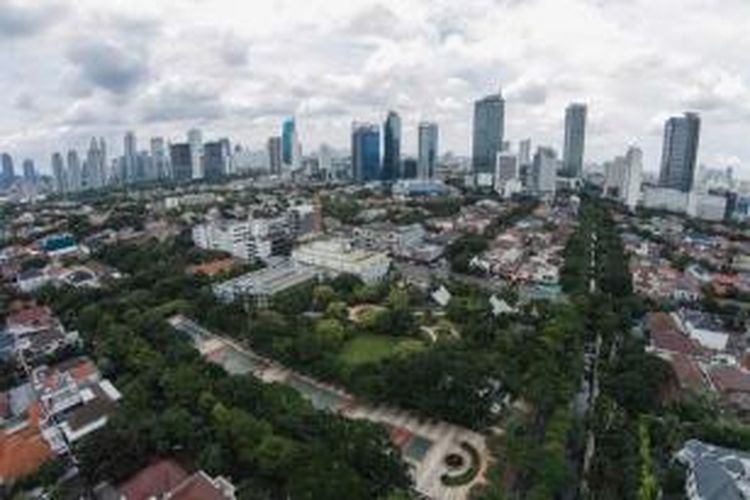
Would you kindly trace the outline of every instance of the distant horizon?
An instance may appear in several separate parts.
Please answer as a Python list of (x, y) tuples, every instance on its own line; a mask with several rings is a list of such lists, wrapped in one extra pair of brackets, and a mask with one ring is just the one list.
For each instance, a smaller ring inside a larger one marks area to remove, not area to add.
[(85, 150), (92, 135), (105, 137), (112, 157), (121, 153), (124, 132), (134, 130), (143, 146), (153, 136), (183, 141), (189, 128), (200, 128), (207, 140), (224, 137), (254, 149), (262, 149), (268, 136), (279, 135), (284, 118), (295, 115), (301, 141), (307, 151), (324, 142), (338, 149), (348, 149), (351, 121), (372, 121), (381, 125), (391, 108), (401, 114), (403, 151), (416, 153), (417, 124), (425, 119), (439, 124), (441, 150), (470, 155), (473, 102), (502, 88), (506, 103), (506, 134), (513, 143), (531, 136), (533, 144), (562, 149), (565, 106), (576, 101), (589, 105), (585, 161), (601, 163), (624, 153), (631, 143), (643, 149), (645, 171), (658, 170), (665, 119), (692, 109), (702, 115), (702, 131), (698, 162), (717, 169), (732, 165), (740, 178), (750, 163), (750, 70), (744, 62), (750, 46), (741, 20), (750, 18), (750, 4), (737, 0), (666, 0), (657, 5), (641, 0), (618, 4), (589, 0), (471, 0), (458, 5), (444, 0), (372, 1), (285, 0), (273, 5), (237, 5), (227, 0), (184, 2), (134, 0), (122, 8), (104, 1), (82, 0), (73, 5), (61, 0), (42, 0), (33, 4), (11, 0), (0, 5), (0, 60), (4, 66), (0, 89), (7, 97), (0, 106), (0, 151), (10, 153), (17, 164), (31, 157), (41, 172), (48, 173), (51, 153), (71, 149)]

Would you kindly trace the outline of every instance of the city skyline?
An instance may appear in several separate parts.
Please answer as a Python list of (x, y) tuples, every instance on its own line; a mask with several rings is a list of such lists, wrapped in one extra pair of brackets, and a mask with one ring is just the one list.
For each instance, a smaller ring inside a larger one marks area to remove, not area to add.
[[(298, 134), (309, 148), (324, 142), (346, 149), (351, 120), (382, 122), (388, 109), (397, 111), (403, 119), (403, 153), (416, 154), (418, 122), (432, 120), (441, 126), (441, 150), (470, 155), (472, 103), (502, 85), (507, 102), (506, 136), (513, 141), (528, 137), (562, 151), (563, 109), (571, 102), (586, 102), (590, 112), (586, 149), (588, 161), (602, 162), (619, 153), (626, 144), (638, 143), (644, 151), (645, 169), (658, 172), (663, 124), (667, 117), (690, 110), (701, 112), (705, 132), (699, 162), (715, 166), (748, 164), (750, 146), (746, 145), (747, 71), (741, 61), (744, 43), (739, 24), (725, 20), (746, 18), (750, 7), (740, 2), (694, 1), (689, 8), (676, 8), (669, 2), (655, 6), (638, 1), (620, 5), (582, 0), (509, 2), (475, 0), (459, 7), (443, 2), (369, 3), (285, 2), (276, 9), (264, 5), (232, 10), (231, 19), (207, 21), (207, 2), (149, 4), (135, 0), (125, 11), (96, 2), (4, 3), (0, 10), (2, 60), (7, 72), (0, 81), (0, 88), (9, 97), (1, 107), (0, 148), (18, 159), (31, 158), (43, 173), (49, 173), (51, 153), (75, 147), (83, 152), (91, 136), (103, 137), (119, 149), (124, 131), (134, 129), (140, 137), (181, 138), (187, 128), (201, 128), (207, 136), (227, 137), (260, 150), (286, 116), (298, 117)], [(674, 22), (670, 31), (658, 34), (651, 24), (667, 14)], [(723, 50), (721, 60), (711, 56), (730, 39), (732, 49)], [(106, 36), (94, 37), (92, 25), (98, 25)], [(195, 45), (197, 38), (211, 41)]]

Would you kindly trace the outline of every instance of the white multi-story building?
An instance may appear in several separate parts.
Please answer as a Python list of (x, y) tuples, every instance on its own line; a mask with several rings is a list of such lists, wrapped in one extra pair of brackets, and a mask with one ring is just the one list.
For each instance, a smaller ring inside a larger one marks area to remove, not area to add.
[(374, 283), (384, 278), (390, 269), (391, 260), (385, 253), (360, 250), (353, 248), (349, 241), (338, 239), (316, 241), (296, 248), (292, 254), (293, 260), (299, 263), (317, 267), (332, 275), (336, 275), (344, 273), (356, 275), (366, 283)]
[(531, 172), (530, 190), (538, 194), (554, 194), (556, 190), (557, 180), (557, 170), (559, 165), (555, 151), (550, 148), (543, 147), (539, 147), (534, 157)]
[(226, 252), (235, 257), (246, 260), (263, 259), (268, 257), (272, 254), (273, 248), (271, 234), (274, 220), (262, 219), (251, 219), (249, 220), (225, 220), (213, 221), (196, 226), (192, 229), (192, 237), (196, 246), (209, 250), (217, 250)]
[(725, 218), (727, 202), (727, 198), (723, 196), (695, 192), (691, 192), (688, 199), (687, 213), (692, 217), (704, 220), (713, 221), (721, 221)]
[(613, 161), (607, 162), (604, 166), (605, 176), (604, 191), (605, 195), (617, 199), (626, 205), (629, 209), (634, 210), (640, 200), (642, 179), (642, 151), (636, 147), (630, 147), (625, 155), (616, 157)]
[(643, 191), (643, 207), (651, 209), (666, 210), (671, 212), (680, 213), (685, 213), (687, 209), (689, 193), (674, 189), (650, 186), (646, 186)]
[(495, 180), (495, 191), (503, 197), (508, 197), (520, 190), (520, 180), (518, 164), (518, 156), (512, 153), (506, 151), (498, 153), (496, 161)]

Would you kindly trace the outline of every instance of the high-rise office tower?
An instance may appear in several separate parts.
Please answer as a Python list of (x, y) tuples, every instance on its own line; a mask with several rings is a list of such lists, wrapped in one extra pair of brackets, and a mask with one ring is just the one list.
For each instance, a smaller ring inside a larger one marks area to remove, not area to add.
[(531, 165), (531, 138), (519, 141), (518, 158), (518, 164), (523, 166), (524, 165)]
[(234, 174), (233, 167), (233, 152), (230, 141), (227, 137), (219, 139), (218, 141), (223, 149), (223, 156), (224, 162), (223, 171), (223, 175), (227, 176)]
[(203, 141), (202, 132), (198, 129), (192, 129), (188, 131), (187, 137), (191, 155), (191, 163), (193, 171), (192, 176), (193, 179), (202, 179), (204, 176), (203, 161), (202, 163), (203, 155)]
[(301, 153), (297, 133), (295, 120), (293, 117), (285, 120), (282, 126), (282, 164), (295, 170), (299, 165), (300, 161), (299, 157)]
[(354, 122), (352, 126), (352, 163), (353, 177), (355, 182), (364, 183), (381, 179), (380, 170), (380, 132), (378, 124)]
[(694, 180), (700, 133), (700, 116), (695, 113), (686, 113), (681, 117), (673, 117), (668, 119), (665, 126), (659, 182), (660, 186), (687, 192), (692, 190)]
[(77, 151), (73, 150), (69, 150), (67, 156), (68, 189), (72, 192), (78, 192), (84, 189), (82, 176), (82, 172), (80, 160)]
[(22, 164), (23, 178), (26, 183), (31, 185), (35, 184), (37, 179), (35, 166), (33, 160), (29, 159), (25, 159)]
[(227, 166), (229, 154), (226, 143), (222, 141), (215, 141), (204, 143), (204, 172), (206, 180), (217, 180), (223, 177), (227, 174)]
[(195, 170), (192, 163), (194, 157), (193, 154), (193, 149), (189, 143), (176, 143), (170, 145), (170, 160), (172, 171), (172, 178), (178, 182), (184, 182), (193, 179), (193, 177)]
[(121, 168), (118, 176), (123, 184), (128, 184), (137, 181), (137, 140), (134, 131), (127, 131), (124, 137), (123, 144), (123, 155), (121, 161)]
[(383, 171), (383, 181), (390, 182), (396, 180), (401, 176), (401, 137), (402, 125), (400, 116), (394, 111), (389, 111), (383, 128), (384, 140)]
[(0, 187), (7, 188), (12, 184), (15, 177), (15, 174), (12, 156), (7, 153), (3, 153), (1, 157), (2, 169), (0, 173)]
[(318, 155), (318, 167), (320, 172), (324, 178), (329, 178), (333, 175), (332, 162), (334, 152), (330, 145), (325, 144), (321, 144), (319, 148)]
[(432, 122), (420, 122), (418, 129), (418, 177), (423, 180), (428, 180), (433, 179), (437, 165), (439, 132), (437, 124)]
[(103, 151), (100, 150), (100, 143), (97, 139), (92, 137), (83, 167), (83, 182), (86, 187), (92, 189), (98, 189), (103, 187), (106, 183), (106, 176), (105, 161), (103, 157)]
[(551, 148), (543, 147), (539, 147), (534, 156), (531, 171), (531, 179), (530, 186), (533, 191), (538, 194), (545, 194), (554, 193), (556, 189), (557, 172), (558, 162), (556, 152)]
[(112, 176), (112, 172), (110, 171), (107, 153), (107, 148), (106, 143), (103, 137), (99, 137), (99, 148), (100, 164), (99, 166), (100, 170), (100, 177), (103, 185), (107, 185), (110, 180)]
[(159, 179), (166, 179), (170, 177), (169, 160), (164, 139), (161, 137), (153, 137), (150, 142), (150, 151), (153, 174)]
[(563, 174), (568, 177), (579, 178), (582, 176), (585, 147), (585, 137), (587, 113), (587, 105), (578, 103), (572, 103), (566, 108), (563, 159)]
[(54, 152), (51, 157), (51, 165), (54, 184), (54, 191), (59, 194), (67, 193), (67, 181), (65, 167), (62, 154), (58, 152)]
[(267, 148), (269, 168), (269, 173), (272, 175), (281, 175), (282, 155), (282, 138), (278, 136), (274, 136), (269, 138), (267, 142)]
[(505, 102), (500, 91), (498, 94), (491, 95), (475, 102), (474, 109), (472, 156), (472, 163), (475, 174), (494, 172), (497, 155), (502, 151), (504, 139)]

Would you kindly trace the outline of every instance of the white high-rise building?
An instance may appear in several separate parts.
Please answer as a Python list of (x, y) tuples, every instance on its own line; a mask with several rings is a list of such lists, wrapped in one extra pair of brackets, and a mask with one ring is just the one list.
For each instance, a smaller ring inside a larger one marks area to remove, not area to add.
[(188, 131), (187, 137), (190, 150), (192, 169), (192, 179), (201, 179), (204, 177), (203, 158), (203, 139), (202, 132), (198, 129), (192, 129)]
[(642, 173), (643, 171), (642, 162), (643, 153), (638, 147), (630, 147), (624, 156), (619, 156), (604, 165), (605, 173), (605, 179), (604, 192), (606, 196), (619, 200), (626, 205), (629, 209), (634, 210), (640, 199), (641, 195)]
[(558, 162), (556, 153), (553, 149), (545, 147), (539, 147), (535, 153), (531, 169), (530, 182), (530, 189), (537, 194), (554, 194), (556, 190), (557, 174)]
[(628, 150), (625, 156), (627, 168), (622, 200), (627, 207), (631, 210), (635, 210), (641, 196), (641, 190), (643, 167), (643, 154), (641, 150), (635, 146), (631, 146)]
[(521, 188), (519, 173), (518, 157), (514, 154), (509, 152), (502, 152), (497, 155), (495, 178), (495, 191), (503, 197), (508, 197), (516, 193), (520, 192)]
[(527, 139), (519, 141), (518, 160), (519, 165), (527, 166), (531, 164), (531, 139)]

